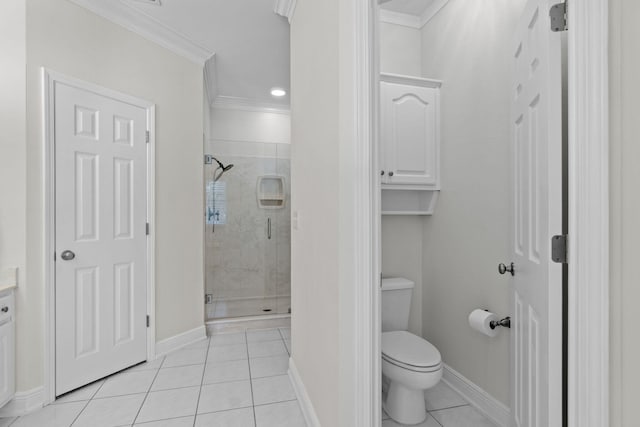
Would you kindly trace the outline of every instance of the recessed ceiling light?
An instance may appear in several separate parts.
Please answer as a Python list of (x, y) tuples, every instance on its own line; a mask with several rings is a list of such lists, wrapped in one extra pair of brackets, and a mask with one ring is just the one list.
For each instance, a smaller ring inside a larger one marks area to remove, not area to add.
[(275, 87), (271, 89), (271, 95), (275, 97), (282, 97), (286, 95), (286, 91), (284, 89), (277, 87)]

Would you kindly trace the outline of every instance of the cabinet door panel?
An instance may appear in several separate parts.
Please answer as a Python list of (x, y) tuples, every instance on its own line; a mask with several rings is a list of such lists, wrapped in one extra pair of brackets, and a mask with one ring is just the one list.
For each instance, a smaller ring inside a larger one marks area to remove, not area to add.
[(14, 396), (15, 380), (14, 374), (15, 372), (14, 346), (15, 346), (14, 335), (14, 324), (12, 320), (1, 325), (0, 328), (0, 407), (2, 406)]
[(436, 89), (399, 84), (382, 82), (382, 129), (384, 164), (387, 172), (384, 183), (395, 184), (415, 184), (436, 186), (438, 182), (438, 130), (437, 125), (438, 95)]

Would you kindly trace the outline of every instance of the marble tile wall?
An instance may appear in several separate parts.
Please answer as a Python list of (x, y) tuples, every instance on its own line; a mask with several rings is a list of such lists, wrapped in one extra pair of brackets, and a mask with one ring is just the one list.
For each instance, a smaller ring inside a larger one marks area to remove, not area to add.
[[(226, 165), (235, 165), (218, 180), (215, 198), (207, 194), (207, 204), (214, 216), (206, 215), (205, 244), (206, 292), (214, 295), (214, 305), (206, 311), (210, 317), (229, 317), (230, 310), (219, 309), (225, 305), (233, 305), (233, 316), (264, 314), (269, 308), (271, 313), (287, 313), (289, 304), (280, 304), (278, 300), (289, 301), (290, 292), (290, 159), (271, 156), (278, 152), (277, 148), (262, 151), (270, 154), (259, 153), (255, 156), (223, 154), (217, 155), (216, 151), (207, 151)], [(285, 198), (284, 207), (277, 209), (266, 209), (259, 207), (257, 196), (257, 185), (259, 176), (276, 175), (284, 177), (285, 187)], [(215, 167), (209, 164), (205, 170), (205, 188), (210, 189)], [(268, 239), (267, 230), (268, 219), (271, 219), (271, 239)]]

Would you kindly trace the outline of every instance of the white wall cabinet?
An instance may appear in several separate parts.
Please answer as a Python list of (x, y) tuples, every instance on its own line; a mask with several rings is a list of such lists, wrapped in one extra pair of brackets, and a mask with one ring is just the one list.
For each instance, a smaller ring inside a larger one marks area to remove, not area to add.
[(441, 82), (435, 80), (389, 74), (381, 74), (380, 93), (381, 106), (380, 111), (381, 169), (383, 214), (431, 214), (437, 199), (437, 192), (440, 188), (440, 92)]
[(15, 323), (14, 308), (15, 310), (13, 291), (9, 290), (4, 292), (0, 291), (0, 407), (4, 406), (7, 402), (13, 398), (15, 391)]

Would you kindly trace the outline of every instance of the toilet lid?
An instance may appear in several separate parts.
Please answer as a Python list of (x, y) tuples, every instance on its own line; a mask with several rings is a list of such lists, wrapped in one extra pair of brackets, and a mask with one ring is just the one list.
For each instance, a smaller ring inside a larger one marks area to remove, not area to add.
[(441, 356), (436, 347), (424, 339), (405, 331), (395, 331), (391, 332), (386, 332), (382, 333), (381, 347), (383, 356), (403, 364), (416, 367), (430, 367), (439, 365), (441, 362)]

